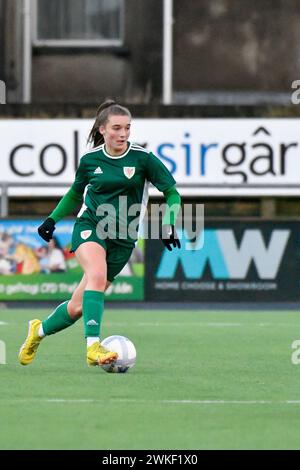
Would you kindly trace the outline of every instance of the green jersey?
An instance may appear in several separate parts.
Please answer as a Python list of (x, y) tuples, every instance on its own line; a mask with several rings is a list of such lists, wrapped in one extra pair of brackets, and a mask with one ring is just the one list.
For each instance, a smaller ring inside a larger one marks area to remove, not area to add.
[(138, 227), (138, 220), (142, 210), (142, 206), (146, 207), (148, 196), (148, 182), (152, 183), (159, 191), (164, 192), (176, 184), (172, 175), (160, 160), (152, 153), (140, 146), (129, 142), (125, 153), (119, 156), (112, 156), (107, 153), (104, 144), (91, 150), (82, 156), (79, 165), (72, 188), (77, 193), (84, 195), (83, 205), (77, 216), (80, 220), (88, 219), (96, 225), (100, 223), (102, 228), (108, 233), (107, 237), (119, 239), (126, 243), (134, 243), (137, 237), (132, 235), (132, 231), (128, 232), (129, 224)]

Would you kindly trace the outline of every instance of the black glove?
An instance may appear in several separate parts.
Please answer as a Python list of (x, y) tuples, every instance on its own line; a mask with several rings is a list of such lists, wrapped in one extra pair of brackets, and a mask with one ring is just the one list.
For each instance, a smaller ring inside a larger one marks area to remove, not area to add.
[(41, 238), (42, 238), (47, 242), (48, 242), (52, 239), (53, 233), (55, 229), (55, 221), (51, 218), (47, 218), (38, 228), (38, 232)]
[(161, 230), (161, 239), (166, 248), (170, 251), (172, 251), (172, 245), (175, 249), (175, 247), (181, 248), (180, 240), (178, 238), (174, 225), (162, 225)]

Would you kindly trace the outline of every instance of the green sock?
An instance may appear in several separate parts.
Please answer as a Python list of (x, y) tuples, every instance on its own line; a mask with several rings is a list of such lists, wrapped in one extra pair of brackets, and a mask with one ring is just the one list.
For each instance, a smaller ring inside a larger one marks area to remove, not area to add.
[(99, 291), (89, 290), (85, 290), (83, 296), (83, 313), (85, 333), (85, 337), (100, 337), (100, 328), (103, 314), (104, 302), (104, 293)]
[(42, 324), (45, 335), (49, 335), (54, 334), (74, 324), (78, 319), (72, 319), (69, 314), (67, 310), (67, 305), (69, 301), (65, 301), (65, 302), (59, 305), (54, 311), (51, 315), (49, 315), (47, 319), (43, 320)]

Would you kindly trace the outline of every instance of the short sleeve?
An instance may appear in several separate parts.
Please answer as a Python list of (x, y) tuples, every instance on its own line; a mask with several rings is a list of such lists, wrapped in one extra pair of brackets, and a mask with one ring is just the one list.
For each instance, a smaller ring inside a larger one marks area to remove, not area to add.
[(83, 158), (81, 158), (80, 161), (79, 166), (76, 172), (75, 176), (75, 180), (72, 186), (72, 188), (75, 192), (79, 194), (83, 194), (85, 188), (88, 183), (88, 177), (86, 169)]
[(163, 163), (151, 152), (147, 155), (146, 172), (146, 176), (147, 180), (151, 182), (159, 191), (163, 192), (177, 183), (169, 171)]

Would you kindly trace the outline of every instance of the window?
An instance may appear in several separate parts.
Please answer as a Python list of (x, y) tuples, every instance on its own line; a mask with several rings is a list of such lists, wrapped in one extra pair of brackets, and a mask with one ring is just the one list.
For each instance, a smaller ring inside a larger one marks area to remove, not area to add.
[(124, 0), (35, 0), (33, 13), (34, 17), (34, 45), (41, 46), (107, 46), (117, 46), (122, 44), (123, 30)]

